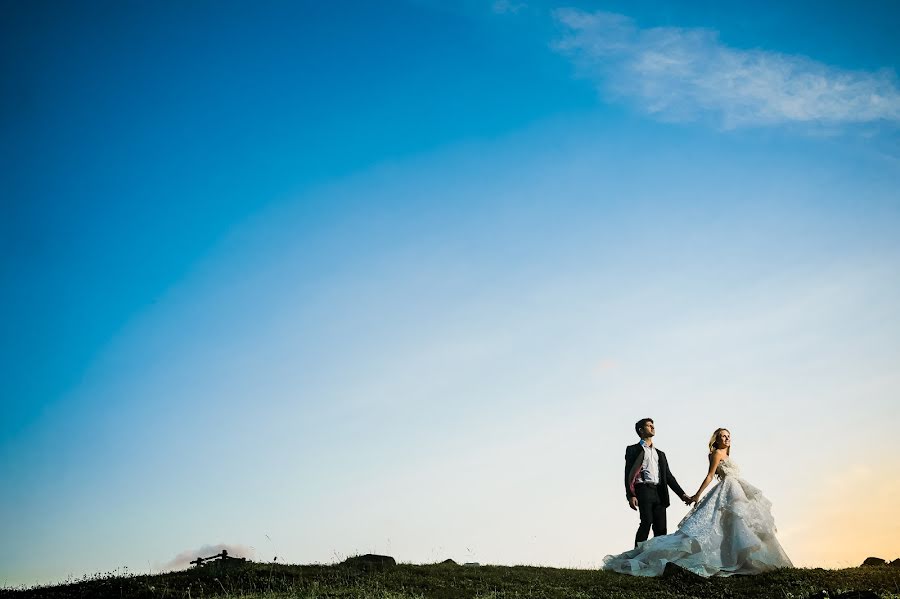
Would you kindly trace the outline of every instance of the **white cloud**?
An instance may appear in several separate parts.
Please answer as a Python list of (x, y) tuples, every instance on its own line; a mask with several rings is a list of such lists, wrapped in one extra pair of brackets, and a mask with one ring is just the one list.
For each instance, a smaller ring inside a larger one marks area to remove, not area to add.
[(563, 37), (554, 43), (554, 48), (573, 59), (585, 75), (593, 80), (611, 97), (635, 100), (641, 108), (663, 120), (688, 121), (712, 117), (725, 129), (792, 123), (811, 123), (827, 126), (861, 123), (900, 122), (900, 92), (895, 72), (886, 69), (875, 72), (843, 70), (804, 57), (759, 50), (741, 50), (724, 45), (713, 30), (663, 27), (641, 29), (628, 17), (612, 13), (560, 9), (554, 12), (555, 19), (565, 30)]
[(527, 4), (523, 2), (513, 2), (509, 0), (495, 0), (492, 6), (492, 11), (497, 14), (506, 14), (510, 13), (515, 14), (527, 6)]

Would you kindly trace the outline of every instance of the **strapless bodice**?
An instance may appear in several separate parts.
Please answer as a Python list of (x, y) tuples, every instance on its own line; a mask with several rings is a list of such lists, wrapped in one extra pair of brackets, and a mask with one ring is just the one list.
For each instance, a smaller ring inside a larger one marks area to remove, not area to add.
[(740, 470), (736, 463), (735, 464), (729, 456), (721, 460), (716, 470), (716, 474), (721, 478), (728, 476), (736, 476), (740, 474)]

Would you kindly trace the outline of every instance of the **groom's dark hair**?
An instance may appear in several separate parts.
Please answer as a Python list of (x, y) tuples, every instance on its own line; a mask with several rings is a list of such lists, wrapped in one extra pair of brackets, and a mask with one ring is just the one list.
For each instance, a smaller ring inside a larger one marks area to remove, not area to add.
[(648, 422), (653, 423), (654, 421), (650, 418), (644, 418), (640, 420), (635, 424), (635, 430), (639, 437), (641, 437), (641, 432), (644, 426)]

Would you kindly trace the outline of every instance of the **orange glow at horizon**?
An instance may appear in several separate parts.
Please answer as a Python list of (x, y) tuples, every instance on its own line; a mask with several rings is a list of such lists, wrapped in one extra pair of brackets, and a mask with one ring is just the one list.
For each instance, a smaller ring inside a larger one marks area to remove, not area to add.
[(784, 538), (790, 556), (797, 567), (815, 567), (838, 568), (859, 566), (867, 557), (879, 557), (889, 561), (900, 558), (900, 522), (896, 517), (897, 507), (900, 502), (900, 467), (889, 468), (879, 465), (879, 472), (871, 466), (859, 466), (825, 478), (821, 487), (813, 496), (813, 505), (805, 512), (803, 521), (779, 531), (779, 536)]

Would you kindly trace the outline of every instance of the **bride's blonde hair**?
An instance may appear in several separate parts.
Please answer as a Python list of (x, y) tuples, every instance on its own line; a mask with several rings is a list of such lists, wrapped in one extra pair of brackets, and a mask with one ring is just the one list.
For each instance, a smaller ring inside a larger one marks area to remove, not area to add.
[[(714, 432), (710, 440), (708, 445), (709, 449), (709, 453), (713, 453), (715, 451), (718, 440), (719, 435), (722, 431), (731, 432), (726, 428), (717, 428)], [(727, 455), (730, 455), (730, 445), (726, 450)]]

